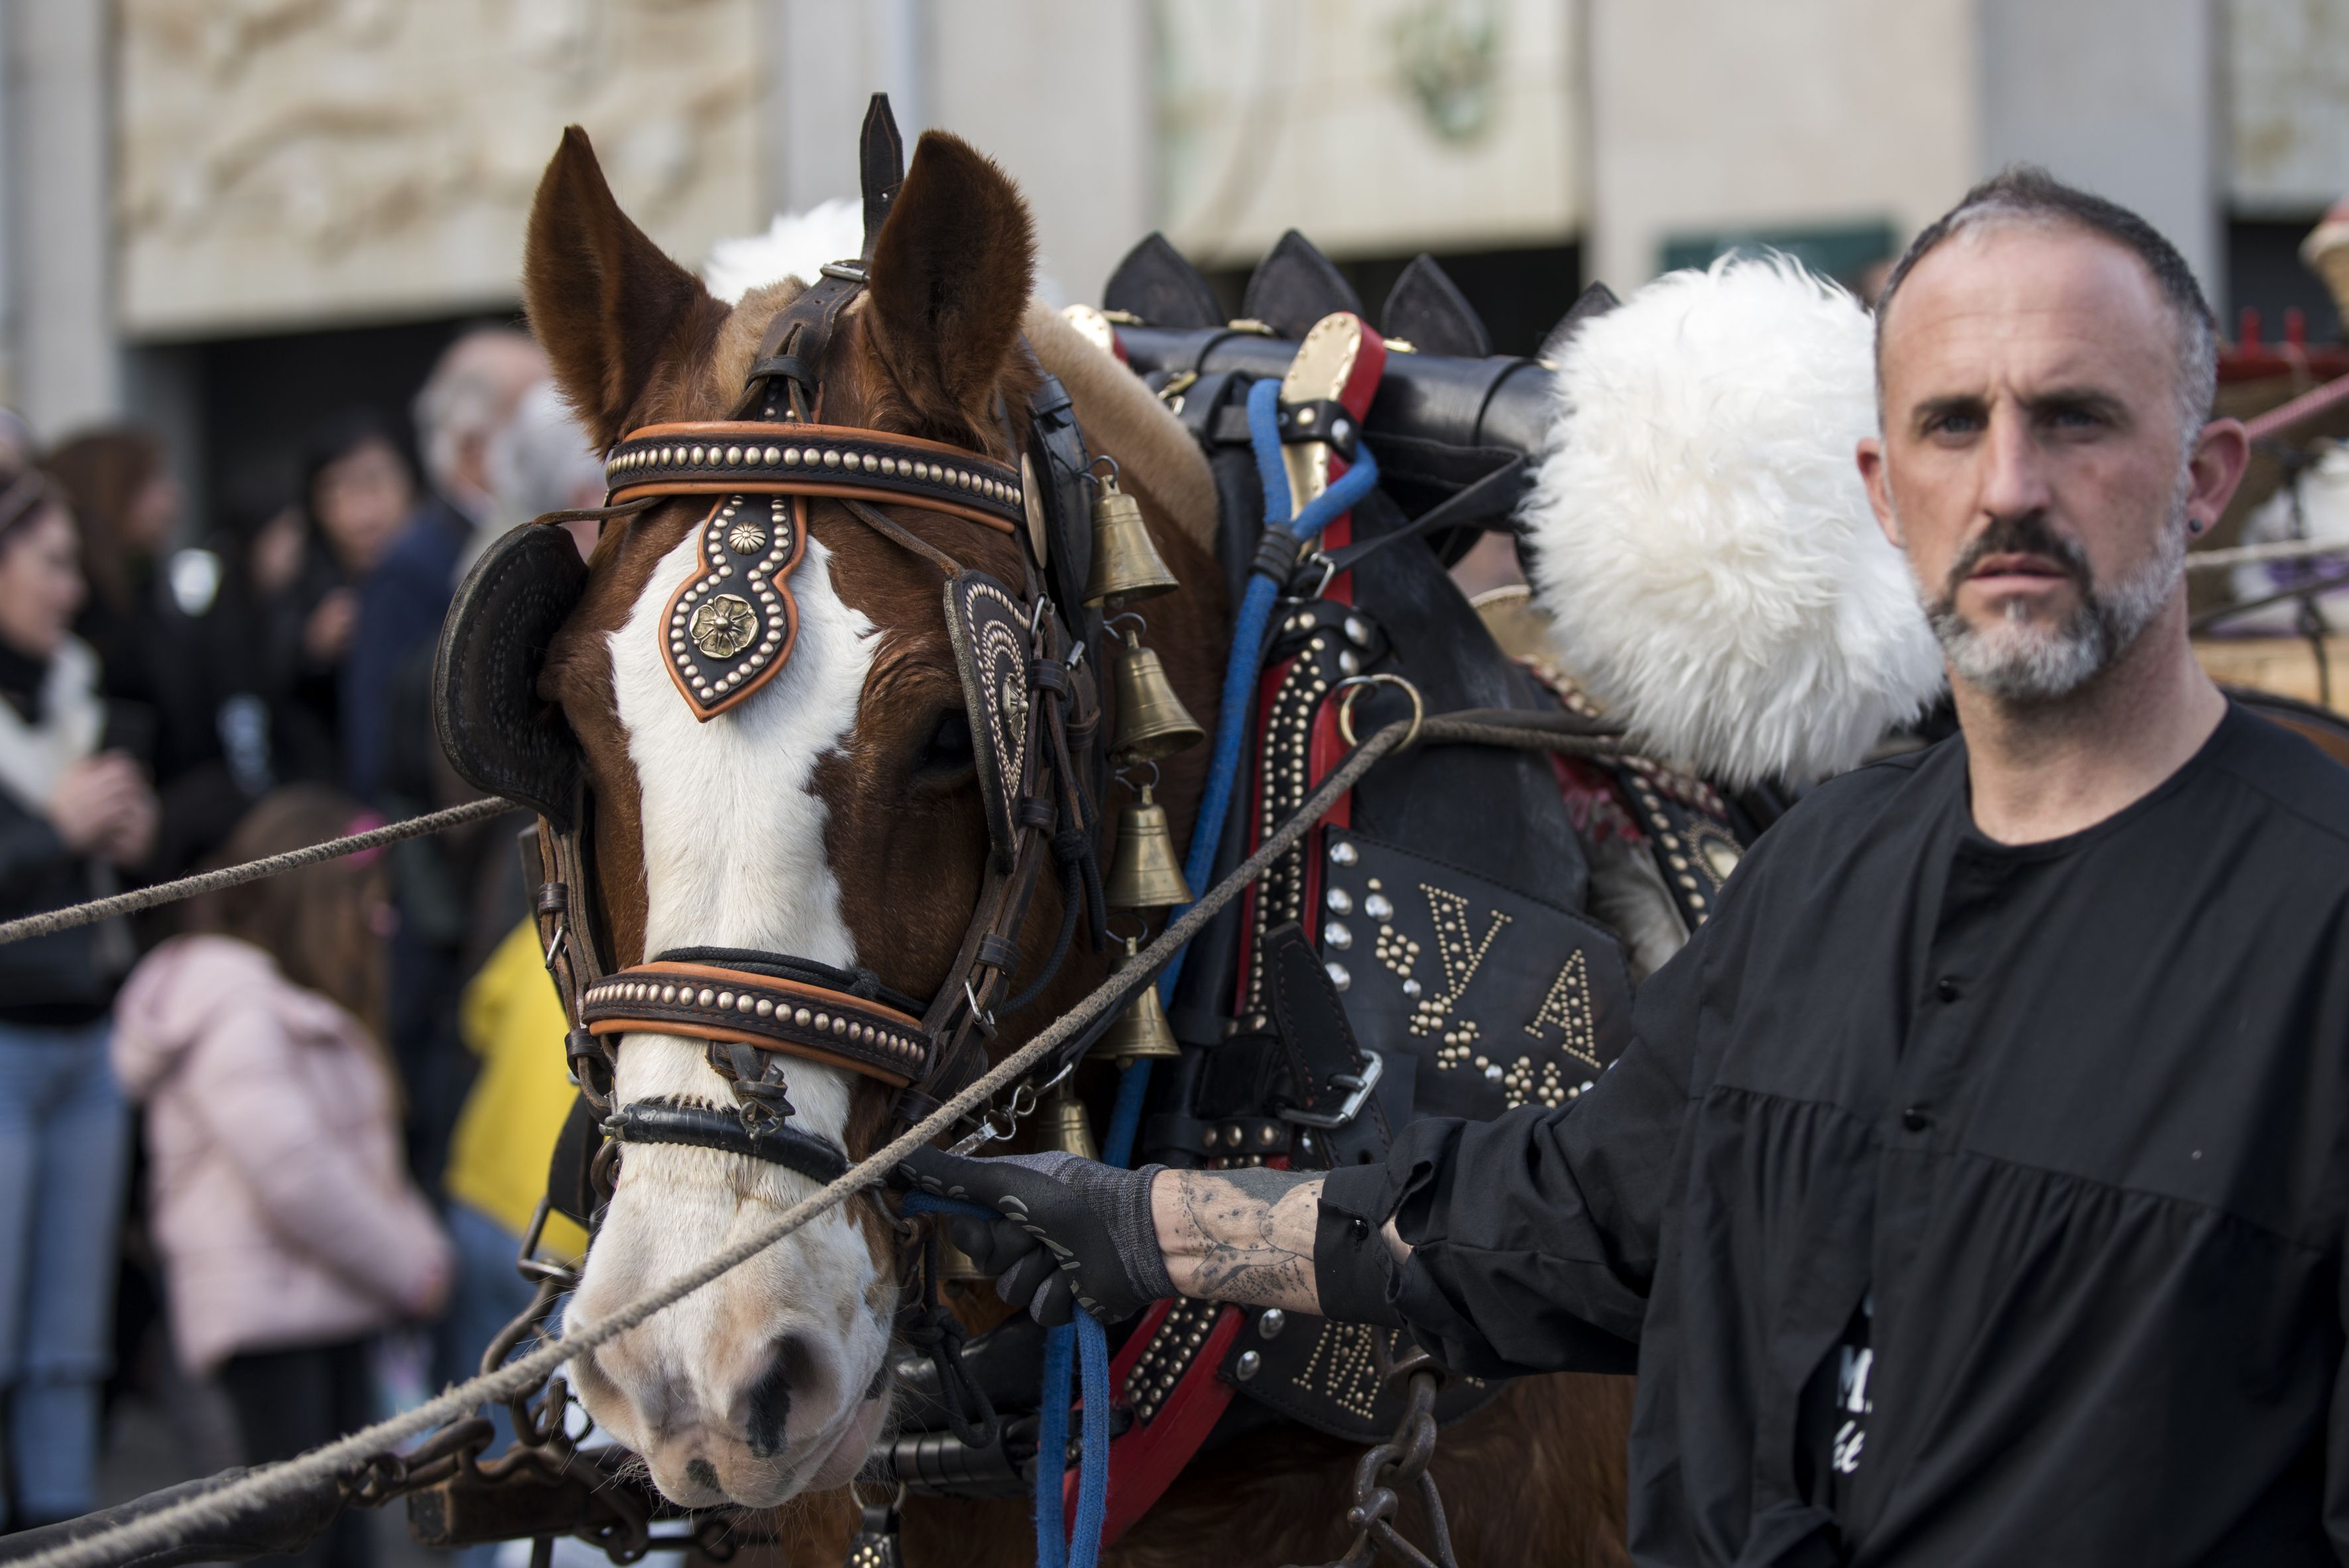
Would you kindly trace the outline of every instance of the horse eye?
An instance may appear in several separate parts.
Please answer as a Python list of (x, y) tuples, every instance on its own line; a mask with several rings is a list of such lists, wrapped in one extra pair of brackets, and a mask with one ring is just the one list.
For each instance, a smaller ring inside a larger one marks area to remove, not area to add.
[(960, 710), (950, 710), (941, 715), (926, 743), (924, 763), (926, 768), (940, 769), (958, 769), (970, 763), (972, 750), (972, 738), (967, 715)]

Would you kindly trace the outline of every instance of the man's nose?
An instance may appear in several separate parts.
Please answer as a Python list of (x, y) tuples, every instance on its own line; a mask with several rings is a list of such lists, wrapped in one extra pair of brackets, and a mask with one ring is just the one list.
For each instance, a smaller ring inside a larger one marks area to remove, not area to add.
[(2023, 411), (2003, 406), (1994, 408), (1980, 453), (1982, 464), (1980, 497), (1981, 511), (1990, 517), (2013, 518), (2044, 511), (2052, 498), (2044, 456)]

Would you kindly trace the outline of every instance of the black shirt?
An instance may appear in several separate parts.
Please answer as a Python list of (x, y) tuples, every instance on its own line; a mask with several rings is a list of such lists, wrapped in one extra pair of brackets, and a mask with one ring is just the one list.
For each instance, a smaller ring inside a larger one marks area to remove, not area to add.
[[(1460, 1372), (1626, 1367), (1635, 1341), (1640, 1383), (1630, 1465), (1631, 1549), (1641, 1563), (2317, 1563), (2349, 1558), (2349, 1392), (2336, 1392), (2344, 1340), (2343, 1244), (2349, 1173), (2349, 776), (2301, 739), (2233, 708), (2194, 758), (2148, 796), (2084, 832), (2042, 845), (1998, 846), (1971, 828), (1962, 739), (1848, 775), (1816, 790), (1748, 854), (1709, 924), (1640, 991), (1637, 1040), (1591, 1092), (1561, 1111), (1527, 1107), (1495, 1122), (1424, 1121), (1405, 1130), (1386, 1163), (1334, 1172), (1325, 1186), (1316, 1266), (1331, 1315), (1398, 1317)], [(1805, 1397), (1872, 1293), (1864, 1461), (1834, 1490), (1805, 1433)], [(1390, 1212), (1416, 1252), (1398, 1268), (1372, 1233)]]

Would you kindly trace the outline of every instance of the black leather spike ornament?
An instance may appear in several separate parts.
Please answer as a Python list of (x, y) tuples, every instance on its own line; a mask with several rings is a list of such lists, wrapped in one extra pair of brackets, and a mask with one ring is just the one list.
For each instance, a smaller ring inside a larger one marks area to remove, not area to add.
[(1479, 315), (1450, 277), (1430, 254), (1421, 253), (1407, 265), (1385, 298), (1380, 331), (1390, 339), (1402, 338), (1421, 354), (1482, 359), (1493, 353), (1490, 336)]

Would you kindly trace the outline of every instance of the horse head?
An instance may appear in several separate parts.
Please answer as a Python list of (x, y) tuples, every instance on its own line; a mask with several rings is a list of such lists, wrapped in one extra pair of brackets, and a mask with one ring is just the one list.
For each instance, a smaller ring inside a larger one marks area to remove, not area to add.
[[(779, 670), (724, 712), (698, 712), (670, 667), (672, 603), (691, 576), (712, 499), (672, 497), (603, 527), (582, 597), (549, 645), (537, 688), (576, 735), (588, 792), (595, 920), (616, 966), (688, 948), (755, 950), (872, 974), (889, 991), (927, 1000), (948, 981), (988, 871), (991, 835), (936, 563), (830, 498), (807, 503), (803, 553), (789, 580), (797, 622)], [(868, 1193), (574, 1364), (578, 1395), (598, 1425), (644, 1459), (661, 1491), (681, 1504), (767, 1506), (849, 1480), (887, 1415), (890, 1344), (902, 1286), (890, 1213)], [(823, 359), (820, 421), (927, 441), (1018, 466), (1034, 365), (1024, 346), (1033, 251), (1030, 214), (1009, 179), (961, 140), (926, 134), (867, 260), (868, 285), (838, 319)], [(649, 426), (729, 418), (771, 323), (803, 289), (787, 279), (724, 305), (654, 244), (616, 206), (583, 132), (571, 130), (543, 177), (527, 232), (528, 312), (564, 391), (602, 450)], [(817, 1185), (793, 1170), (716, 1148), (628, 1143), (569, 1315), (587, 1325), (751, 1231)], [(1207, 718), (1224, 608), (1218, 573), (1199, 546), (1213, 519), (1174, 520), (1152, 490), (1146, 458), (1124, 464), (1157, 542), (1190, 590), (1153, 604), (1153, 625), (1182, 697)], [(833, 1064), (783, 1060), (792, 1126), (858, 1159), (886, 1140), (899, 1103), (891, 1085)], [(633, 1026), (612, 1045), (614, 1105), (736, 1106), (701, 1037)], [(899, 530), (1006, 584), (1023, 581), (1020, 538), (937, 509), (883, 506)], [(1103, 974), (1082, 941), (1051, 988), (998, 1033), (993, 1048), (1008, 1050)], [(1019, 975), (1041, 973), (1063, 910), (1056, 878), (1045, 876), (1018, 932)], [(1198, 761), (1170, 769), (1161, 794), (1183, 829), (1198, 784)], [(1072, 385), (1095, 451), (1120, 439)]]

